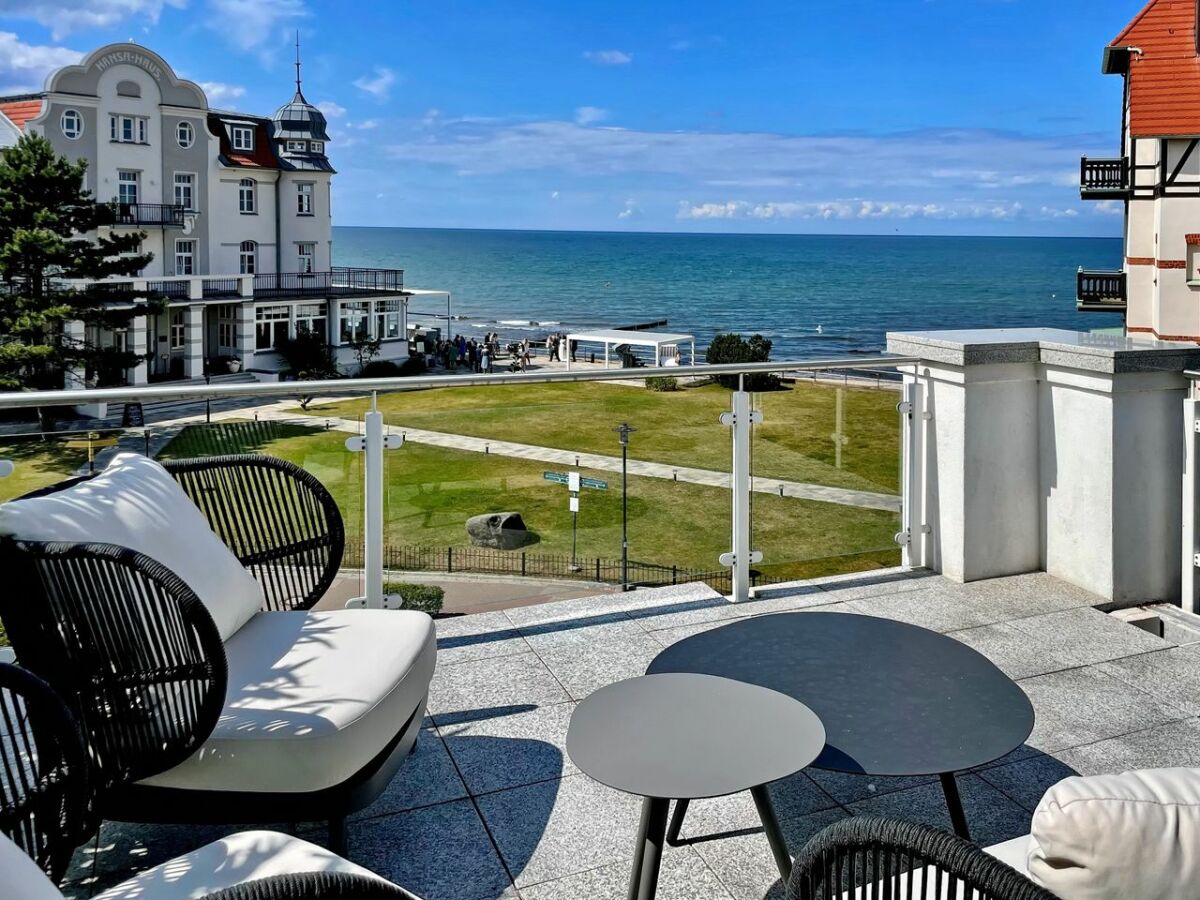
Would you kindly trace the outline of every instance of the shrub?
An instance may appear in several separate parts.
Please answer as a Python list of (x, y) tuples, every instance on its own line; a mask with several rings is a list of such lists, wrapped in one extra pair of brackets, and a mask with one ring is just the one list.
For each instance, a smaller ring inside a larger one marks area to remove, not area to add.
[[(748, 340), (735, 333), (716, 334), (706, 351), (706, 362), (713, 365), (767, 362), (773, 342), (759, 334), (754, 334)], [(775, 390), (779, 388), (780, 384), (777, 375), (764, 373), (744, 376), (745, 389), (749, 391)], [(726, 375), (713, 378), (716, 382), (730, 389), (737, 389), (739, 380), (738, 375)]]
[(443, 607), (444, 589), (435, 585), (399, 582), (386, 582), (383, 587), (383, 593), (399, 595), (402, 599), (404, 609), (418, 610), (431, 614), (439, 613)]
[(645, 379), (645, 386), (648, 390), (659, 392), (674, 392), (680, 390), (677, 378), (673, 376), (658, 376)]
[(420, 356), (410, 356), (400, 363), (389, 360), (377, 360), (367, 363), (360, 372), (360, 377), (372, 378), (406, 377), (422, 374), (427, 371), (424, 358)]
[(307, 331), (301, 331), (293, 338), (286, 339), (279, 344), (278, 351), (298, 380), (317, 380), (339, 377), (332, 350), (322, 335)]

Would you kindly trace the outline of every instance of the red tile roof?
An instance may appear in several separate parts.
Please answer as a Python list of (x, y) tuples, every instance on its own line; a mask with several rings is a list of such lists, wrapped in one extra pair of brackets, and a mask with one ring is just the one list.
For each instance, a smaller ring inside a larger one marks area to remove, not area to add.
[(254, 128), (254, 150), (250, 153), (233, 150), (225, 124), (220, 115), (212, 114), (208, 118), (209, 131), (219, 137), (220, 154), (228, 165), (251, 168), (279, 168), (279, 162), (273, 150), (269, 130), (263, 122), (250, 122)]
[(30, 119), (39, 115), (42, 107), (42, 99), (31, 99), (27, 100), (0, 101), (0, 111), (20, 129), (24, 130), (25, 123)]
[(1128, 65), (1130, 97), (1130, 131), (1135, 136), (1200, 135), (1200, 55), (1197, 51), (1197, 5), (1195, 0), (1151, 0), (1110, 44), (1110, 48), (1137, 47), (1142, 53), (1131, 53)]

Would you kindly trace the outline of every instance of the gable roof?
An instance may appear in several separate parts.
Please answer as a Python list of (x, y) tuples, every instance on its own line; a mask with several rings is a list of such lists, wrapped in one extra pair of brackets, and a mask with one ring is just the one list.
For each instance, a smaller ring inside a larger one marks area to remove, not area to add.
[[(219, 160), (223, 165), (233, 167), (277, 169), (282, 167), (274, 151), (269, 128), (269, 121), (259, 117), (237, 114), (209, 113), (208, 124), (210, 132), (219, 138)], [(226, 125), (230, 122), (241, 125), (246, 125), (254, 129), (254, 145), (252, 151), (233, 150)]]
[(1197, 50), (1197, 3), (1193, 0), (1151, 0), (1106, 48), (1104, 71), (1125, 73), (1129, 81), (1130, 133), (1134, 136), (1200, 135), (1200, 54)]
[(24, 130), (25, 124), (28, 120), (36, 117), (41, 113), (43, 101), (40, 95), (25, 95), (8, 98), (0, 98), (0, 112), (19, 129)]

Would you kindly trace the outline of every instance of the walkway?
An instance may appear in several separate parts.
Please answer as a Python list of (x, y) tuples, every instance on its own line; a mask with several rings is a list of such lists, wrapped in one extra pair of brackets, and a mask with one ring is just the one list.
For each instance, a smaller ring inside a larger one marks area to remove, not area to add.
[[(620, 473), (622, 465), (621, 457), (571, 451), (513, 442), (430, 431), (400, 426), (390, 426), (391, 433), (401, 432), (407, 441), (450, 449), (532, 460), (548, 464)], [(755, 492), (862, 508), (899, 512), (901, 503), (899, 496), (756, 476), (751, 484)], [(628, 468), (629, 474), (727, 489), (731, 488), (731, 474), (726, 472), (629, 459)], [(296, 422), (294, 409), (287, 402), (256, 408), (257, 419)], [(317, 423), (326, 422), (331, 429), (358, 434), (361, 428), (359, 421), (323, 416)], [(221, 418), (235, 418), (238, 413), (226, 413)]]

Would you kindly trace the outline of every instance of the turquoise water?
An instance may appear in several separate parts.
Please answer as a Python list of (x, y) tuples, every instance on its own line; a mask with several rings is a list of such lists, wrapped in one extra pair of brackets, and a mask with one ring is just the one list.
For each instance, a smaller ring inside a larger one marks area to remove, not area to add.
[[(454, 315), (466, 317), (455, 329), (469, 335), (497, 329), (508, 338), (583, 327), (620, 327), (666, 318), (669, 329), (694, 333), (702, 346), (718, 331), (760, 332), (775, 341), (774, 357), (795, 359), (880, 351), (887, 331), (990, 327), (1042, 326), (1084, 330), (1121, 325), (1120, 316), (1076, 313), (1074, 306), (1076, 268), (1120, 268), (1121, 239), (778, 235), (717, 235), (407, 229), (339, 227), (334, 229), (334, 262), (339, 265), (404, 268), (409, 287), (445, 289), (452, 293)], [(437, 324), (430, 314), (445, 315), (444, 303), (413, 301), (414, 320)]]

